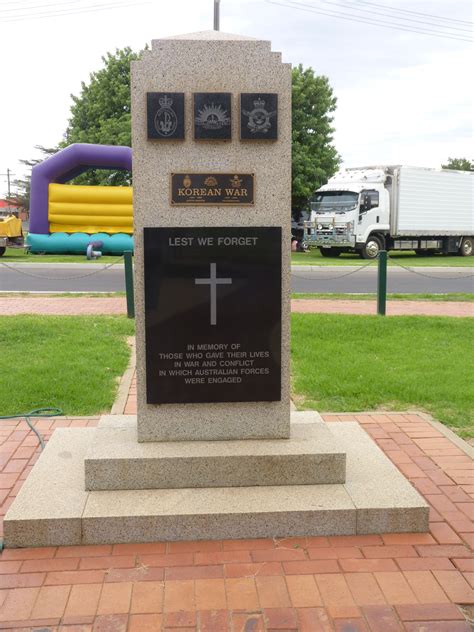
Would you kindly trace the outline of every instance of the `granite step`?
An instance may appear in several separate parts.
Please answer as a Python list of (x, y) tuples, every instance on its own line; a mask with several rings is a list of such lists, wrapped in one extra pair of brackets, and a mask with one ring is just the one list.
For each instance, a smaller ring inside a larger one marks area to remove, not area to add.
[(236, 487), (333, 484), (345, 482), (346, 455), (338, 446), (326, 423), (291, 423), (291, 439), (224, 441), (202, 441), (138, 443), (136, 419), (132, 418), (112, 427), (97, 427), (92, 445), (85, 458), (85, 484), (87, 491), (118, 490)]

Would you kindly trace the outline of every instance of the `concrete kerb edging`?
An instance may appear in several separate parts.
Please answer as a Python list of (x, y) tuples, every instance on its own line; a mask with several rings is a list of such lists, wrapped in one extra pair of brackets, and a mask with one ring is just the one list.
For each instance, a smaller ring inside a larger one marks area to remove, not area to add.
[(126, 406), (131, 384), (136, 366), (136, 354), (135, 350), (136, 348), (135, 337), (131, 336), (127, 338), (127, 344), (130, 346), (131, 350), (130, 360), (127, 368), (121, 378), (119, 384), (116, 398), (113, 404), (110, 414), (115, 415), (123, 414)]
[(440, 432), (460, 449), (468, 456), (474, 460), (474, 448), (470, 445), (463, 439), (457, 435), (450, 429), (434, 419), (432, 416), (427, 413), (416, 411), (409, 411), (412, 415), (413, 413), (417, 414), (424, 419), (431, 425)]

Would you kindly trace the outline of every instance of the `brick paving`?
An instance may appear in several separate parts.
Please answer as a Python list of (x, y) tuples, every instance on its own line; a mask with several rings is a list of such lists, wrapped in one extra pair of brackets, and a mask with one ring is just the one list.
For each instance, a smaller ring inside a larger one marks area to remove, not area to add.
[[(53, 315), (69, 315), (126, 314), (126, 300), (124, 296), (114, 297), (65, 297), (43, 296), (32, 297), (4, 296), (0, 297), (0, 315), (30, 314)], [(387, 301), (387, 315), (416, 315), (466, 317), (474, 317), (474, 302), (400, 301)], [(371, 300), (292, 299), (291, 304), (293, 312), (316, 313), (377, 314), (376, 302)]]
[[(390, 316), (403, 315), (434, 316), (469, 317), (474, 317), (474, 303), (470, 302), (432, 301), (388, 300), (386, 306), (386, 315)], [(373, 315), (377, 313), (377, 306), (376, 301), (366, 300), (292, 299), (291, 304), (292, 312), (309, 313), (328, 313)]]
[(87, 315), (106, 314), (111, 315), (122, 314), (126, 314), (126, 298), (122, 296), (114, 297), (82, 297), (78, 295), (74, 297), (35, 296), (37, 297), (20, 296), (10, 297), (6, 296), (0, 297), (0, 315), (38, 314), (41, 315)]
[[(323, 415), (328, 424), (357, 420), (431, 505), (430, 533), (244, 540), (103, 545), (4, 550), (0, 557), (0, 630), (74, 632), (331, 632), (467, 632), (471, 629), (459, 605), (474, 604), (474, 563), (472, 552), (474, 533), (474, 474), (471, 459), (420, 415), (403, 413)], [(0, 512), (2, 518), (39, 455), (37, 440), (22, 421), (3, 421), (0, 427)], [(36, 421), (47, 440), (56, 427), (96, 426), (98, 418), (55, 418)], [(127, 413), (135, 412), (135, 387), (132, 383)]]

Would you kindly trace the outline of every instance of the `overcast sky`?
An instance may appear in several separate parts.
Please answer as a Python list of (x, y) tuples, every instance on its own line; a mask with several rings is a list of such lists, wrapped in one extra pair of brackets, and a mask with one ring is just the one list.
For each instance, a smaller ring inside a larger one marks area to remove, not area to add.
[[(297, 6), (279, 6), (262, 0), (221, 0), (221, 30), (271, 40), (274, 51), (282, 51), (284, 61), (313, 67), (316, 73), (327, 75), (339, 102), (335, 116), (335, 144), (346, 166), (399, 163), (437, 167), (450, 156), (473, 158), (472, 114), (472, 47), (468, 42), (371, 25), (355, 20), (378, 20), (416, 30), (427, 29), (443, 32), (457, 38), (469, 38), (469, 32), (441, 29), (441, 25), (469, 29), (465, 22), (473, 20), (470, 0), (339, 0), (301, 0)], [(54, 146), (60, 141), (67, 125), (72, 93), (77, 95), (91, 72), (100, 68), (102, 54), (127, 45), (138, 51), (153, 39), (176, 34), (211, 29), (213, 21), (213, 0), (0, 0), (2, 97), (1, 101), (0, 174), (9, 168), (19, 175), (23, 169), (17, 160), (39, 156), (33, 145)], [(0, 175), (0, 195), (6, 192), (6, 178)], [(446, 17), (459, 22), (440, 21), (425, 14)], [(349, 19), (324, 15), (315, 11), (338, 13)], [(392, 12), (387, 16), (387, 8), (408, 10), (414, 13)], [(50, 12), (63, 12), (61, 16), (47, 17)], [(40, 19), (31, 19), (32, 13), (41, 14)], [(287, 5), (290, 0), (274, 0)]]

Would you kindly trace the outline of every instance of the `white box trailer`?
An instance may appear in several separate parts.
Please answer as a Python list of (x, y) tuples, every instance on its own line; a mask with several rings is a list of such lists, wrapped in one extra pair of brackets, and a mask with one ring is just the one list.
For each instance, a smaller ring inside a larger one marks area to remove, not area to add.
[(395, 173), (392, 201), (392, 212), (390, 216), (390, 233), (394, 236), (427, 236), (474, 235), (474, 174), (469, 172), (408, 167), (400, 167)]
[(311, 201), (311, 220), (305, 223), (305, 241), (311, 246), (318, 246), (324, 256), (337, 256), (342, 252), (357, 252), (364, 258), (375, 258), (380, 250), (413, 250), (420, 255), (438, 252), (471, 256), (474, 251), (474, 173), (470, 172), (402, 166), (375, 166), (342, 170), (330, 179), (327, 184), (316, 191)]

